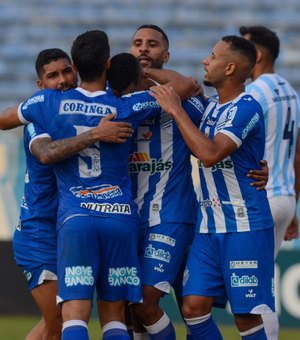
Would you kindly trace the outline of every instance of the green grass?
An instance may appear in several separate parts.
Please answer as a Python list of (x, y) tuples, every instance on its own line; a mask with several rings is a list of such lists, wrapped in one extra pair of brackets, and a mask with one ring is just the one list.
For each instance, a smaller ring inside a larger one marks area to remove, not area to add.
[[(36, 317), (8, 316), (7, 317), (1, 316), (0, 319), (0, 340), (23, 340), (30, 329), (36, 324), (38, 320)], [(300, 325), (298, 329), (281, 329), (280, 333), (279, 340), (300, 340)], [(240, 337), (235, 327), (221, 325), (220, 327), (224, 340), (239, 340)], [(99, 326), (97, 320), (91, 319), (89, 326), (89, 332), (91, 340), (100, 340), (100, 331)], [(181, 324), (176, 324), (175, 326), (176, 328), (177, 340), (185, 340), (185, 327)]]

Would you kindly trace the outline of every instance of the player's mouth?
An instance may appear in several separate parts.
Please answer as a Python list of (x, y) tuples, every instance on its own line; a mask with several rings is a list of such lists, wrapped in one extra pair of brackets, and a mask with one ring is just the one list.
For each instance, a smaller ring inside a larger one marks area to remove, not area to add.
[(152, 66), (152, 62), (151, 58), (148, 57), (143, 55), (141, 56), (140, 56), (137, 58), (140, 63), (143, 67), (150, 67)]

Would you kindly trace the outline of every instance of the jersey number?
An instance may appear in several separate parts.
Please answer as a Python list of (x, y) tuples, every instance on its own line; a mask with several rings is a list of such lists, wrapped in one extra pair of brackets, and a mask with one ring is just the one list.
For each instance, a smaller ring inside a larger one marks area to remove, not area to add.
[[(87, 148), (79, 152), (78, 162), (79, 168), (79, 173), (81, 178), (98, 177), (101, 173), (101, 164), (100, 147), (100, 143), (98, 142)], [(77, 134), (78, 135), (91, 129), (91, 127), (81, 126), (75, 126)]]
[(288, 109), (286, 121), (283, 135), (283, 139), (288, 139), (289, 141), (289, 147), (288, 156), (290, 159), (291, 154), (291, 150), (293, 143), (293, 138), (294, 126), (295, 120), (291, 121), (291, 110), (289, 106)]

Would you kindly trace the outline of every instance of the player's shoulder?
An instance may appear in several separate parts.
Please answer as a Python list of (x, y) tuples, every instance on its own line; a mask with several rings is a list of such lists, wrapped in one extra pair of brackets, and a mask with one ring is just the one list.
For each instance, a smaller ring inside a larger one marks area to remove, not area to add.
[(237, 99), (235, 103), (239, 110), (245, 113), (247, 112), (250, 114), (254, 112), (258, 113), (262, 115), (262, 109), (261, 105), (251, 94), (243, 92)]

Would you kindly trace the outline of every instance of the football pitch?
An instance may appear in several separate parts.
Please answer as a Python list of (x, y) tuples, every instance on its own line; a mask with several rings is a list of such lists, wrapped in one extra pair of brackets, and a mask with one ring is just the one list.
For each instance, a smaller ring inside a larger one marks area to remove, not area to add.
[[(0, 316), (0, 340), (23, 340), (28, 332), (37, 322), (38, 318), (34, 317), (12, 316)], [(225, 326), (220, 325), (220, 329), (224, 340), (239, 340), (240, 338), (238, 332), (235, 327)], [(300, 340), (300, 328), (297, 329), (281, 329), (279, 337), (279, 340)], [(96, 319), (91, 319), (89, 326), (89, 330), (90, 340), (100, 340), (100, 330), (99, 325)], [(175, 324), (177, 340), (185, 340), (185, 327), (181, 324), (177, 323), (179, 324)]]

